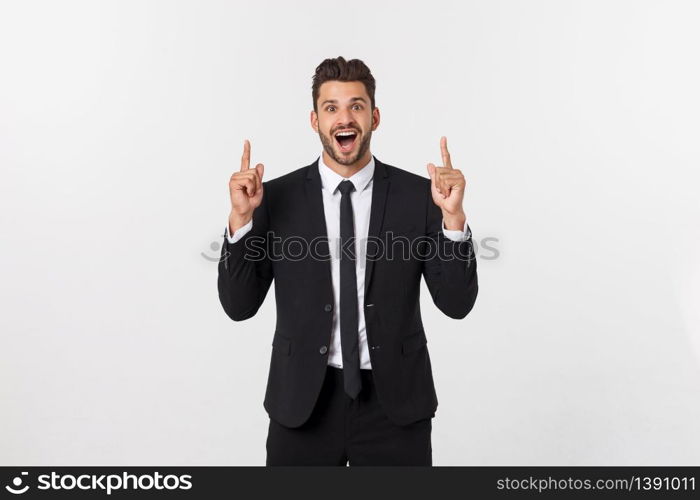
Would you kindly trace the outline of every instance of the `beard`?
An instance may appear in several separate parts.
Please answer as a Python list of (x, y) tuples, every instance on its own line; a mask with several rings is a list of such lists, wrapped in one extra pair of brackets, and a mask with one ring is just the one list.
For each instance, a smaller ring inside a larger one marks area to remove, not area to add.
[(347, 166), (353, 165), (355, 163), (368, 151), (370, 143), (372, 132), (370, 129), (367, 134), (362, 134), (362, 139), (358, 146), (354, 155), (348, 156), (336, 153), (335, 147), (337, 147), (337, 143), (333, 137), (326, 136), (319, 128), (319, 134), (324, 150), (333, 160), (339, 164)]

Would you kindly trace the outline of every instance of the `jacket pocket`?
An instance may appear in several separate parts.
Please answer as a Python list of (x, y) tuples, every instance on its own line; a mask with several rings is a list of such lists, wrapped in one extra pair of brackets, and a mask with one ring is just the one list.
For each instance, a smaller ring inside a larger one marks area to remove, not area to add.
[(279, 331), (275, 331), (272, 342), (273, 350), (278, 352), (283, 355), (288, 356), (291, 354), (291, 349), (292, 341), (286, 337), (282, 336)]
[(423, 328), (416, 333), (405, 339), (402, 343), (402, 353), (405, 355), (415, 352), (422, 348), (427, 343), (427, 339)]

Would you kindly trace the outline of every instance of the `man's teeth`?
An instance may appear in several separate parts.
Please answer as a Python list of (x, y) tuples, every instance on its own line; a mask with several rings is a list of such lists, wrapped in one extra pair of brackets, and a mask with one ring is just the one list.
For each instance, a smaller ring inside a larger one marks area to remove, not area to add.
[(357, 135), (356, 134), (355, 132), (340, 132), (336, 134), (336, 137), (343, 136)]

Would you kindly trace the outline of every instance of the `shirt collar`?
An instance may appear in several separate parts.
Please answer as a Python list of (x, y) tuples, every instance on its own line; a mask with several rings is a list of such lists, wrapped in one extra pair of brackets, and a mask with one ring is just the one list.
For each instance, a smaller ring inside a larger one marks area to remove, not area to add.
[[(323, 154), (320, 154), (318, 162), (318, 166), (322, 184), (322, 188), (334, 193), (339, 183), (346, 178), (340, 175), (327, 166), (323, 160)], [(375, 166), (375, 161), (372, 155), (367, 164), (348, 179), (352, 182), (357, 192), (363, 191), (369, 184), (373, 177)]]

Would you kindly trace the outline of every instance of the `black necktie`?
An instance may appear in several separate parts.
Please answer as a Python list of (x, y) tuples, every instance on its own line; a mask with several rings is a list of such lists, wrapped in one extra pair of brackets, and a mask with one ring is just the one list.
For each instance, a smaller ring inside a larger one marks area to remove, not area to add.
[(358, 302), (356, 268), (353, 213), (350, 193), (355, 189), (353, 183), (348, 180), (342, 180), (338, 186), (338, 190), (342, 193), (340, 211), (340, 319), (341, 341), (345, 392), (353, 399), (357, 398), (362, 386), (360, 371), (360, 364), (358, 330), (359, 326), (358, 313)]

